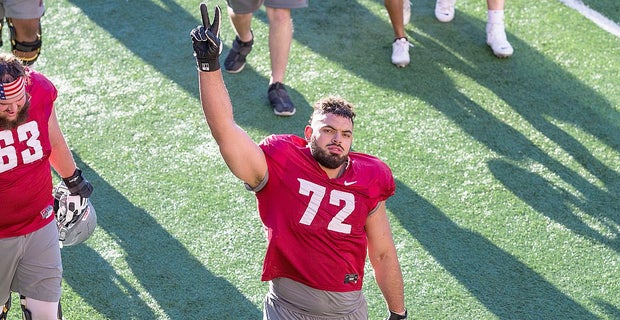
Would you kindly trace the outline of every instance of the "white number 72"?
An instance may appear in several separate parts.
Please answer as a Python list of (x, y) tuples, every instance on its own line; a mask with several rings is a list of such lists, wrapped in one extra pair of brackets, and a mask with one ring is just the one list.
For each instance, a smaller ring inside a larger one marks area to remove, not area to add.
[[(330, 193), (329, 204), (341, 207), (343, 201), (344, 205), (340, 211), (333, 217), (328, 225), (328, 230), (334, 231), (347, 234), (351, 234), (351, 225), (342, 222), (353, 212), (355, 205), (355, 200), (353, 194), (337, 190), (332, 190)], [(299, 222), (306, 225), (310, 225), (317, 213), (319, 207), (325, 195), (326, 188), (322, 186), (300, 178), (298, 178), (300, 185), (299, 193), (310, 197), (310, 200), (306, 209), (302, 217)]]

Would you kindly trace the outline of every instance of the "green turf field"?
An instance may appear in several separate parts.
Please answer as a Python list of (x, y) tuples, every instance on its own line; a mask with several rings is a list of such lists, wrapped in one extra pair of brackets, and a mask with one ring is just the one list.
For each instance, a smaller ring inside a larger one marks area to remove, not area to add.
[[(236, 120), (258, 141), (270, 133), (302, 133), (314, 101), (326, 95), (341, 95), (358, 106), (354, 149), (379, 156), (392, 167), (398, 188), (388, 205), (405, 281), (406, 302), (411, 319), (620, 319), (620, 39), (608, 33), (557, 0), (507, 0), (506, 13), (508, 37), (516, 51), (512, 59), (496, 59), (485, 43), (486, 4), (480, 0), (458, 0), (456, 18), (449, 25), (435, 21), (433, 0), (414, 0), (412, 22), (406, 28), (412, 44), (410, 66), (399, 70), (390, 63), (392, 32), (382, 0), (310, 0), (310, 7), (293, 13), (296, 32), (286, 78), (298, 113), (290, 118), (275, 117), (266, 99), (269, 73), (266, 14), (261, 9), (254, 19), (255, 47), (242, 74), (224, 75), (235, 109)], [(65, 319), (261, 319), (262, 300), (268, 286), (259, 280), (265, 243), (253, 196), (227, 169), (203, 119), (189, 33), (199, 22), (198, 0), (130, 0), (124, 1), (56, 0), (46, 2), (48, 8), (43, 20), (43, 51), (35, 66), (58, 86), (57, 113), (80, 167), (96, 188), (92, 200), (100, 220), (95, 234), (84, 244), (62, 249), (65, 271), (63, 299)], [(365, 290), (372, 320), (384, 318), (386, 309), (369, 267)], [(617, 0), (585, 1), (613, 21), (620, 21)], [(234, 35), (225, 13), (221, 35), (228, 50)], [(209, 1), (209, 7), (217, 3), (225, 8), (225, 0)], [(9, 319), (19, 319), (16, 308)]]

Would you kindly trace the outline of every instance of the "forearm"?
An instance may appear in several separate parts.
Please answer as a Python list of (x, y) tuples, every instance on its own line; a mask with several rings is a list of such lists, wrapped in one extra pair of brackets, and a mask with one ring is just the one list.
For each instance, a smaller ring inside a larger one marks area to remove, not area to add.
[(75, 172), (76, 166), (73, 156), (69, 148), (59, 125), (55, 111), (53, 109), (48, 122), (48, 126), (51, 148), (51, 153), (49, 159), (50, 164), (59, 175), (63, 178), (69, 177)]
[(372, 264), (375, 272), (375, 276), (377, 284), (383, 295), (389, 310), (400, 314), (405, 312), (404, 295), (404, 287), (402, 274), (395, 252), (393, 255), (387, 256)]
[(245, 131), (236, 124), (233, 117), (233, 108), (220, 70), (210, 72), (198, 72), (199, 80), (199, 87), (202, 106), (205, 117), (212, 134), (218, 145), (222, 156), (232, 173), (240, 179), (255, 187), (263, 178), (267, 169), (265, 158), (260, 148)]
[(198, 71), (200, 97), (203, 111), (212, 134), (218, 142), (226, 137), (226, 131), (231, 130), (234, 123), (232, 106), (227, 89), (223, 80), (221, 70), (210, 72), (204, 72)]
[(388, 306), (389, 310), (400, 314), (405, 312), (403, 279), (391, 230), (388, 219), (384, 201), (379, 204), (374, 212), (367, 218), (366, 229), (368, 240), (368, 256), (374, 270), (377, 284), (382, 292)]
[(76, 169), (76, 165), (71, 152), (66, 144), (63, 146), (53, 147), (49, 159), (50, 163), (54, 169), (60, 177), (65, 178), (70, 176), (74, 173)]

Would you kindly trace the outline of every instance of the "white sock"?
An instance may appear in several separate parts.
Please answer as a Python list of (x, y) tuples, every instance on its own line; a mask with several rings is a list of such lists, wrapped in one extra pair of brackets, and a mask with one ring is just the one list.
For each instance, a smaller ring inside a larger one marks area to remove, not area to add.
[(488, 18), (488, 23), (491, 24), (503, 24), (504, 22), (504, 10), (488, 10), (487, 14)]

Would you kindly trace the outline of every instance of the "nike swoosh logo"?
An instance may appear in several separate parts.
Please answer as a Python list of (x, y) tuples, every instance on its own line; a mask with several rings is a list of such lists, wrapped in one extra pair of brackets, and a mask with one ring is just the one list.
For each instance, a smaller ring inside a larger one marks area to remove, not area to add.
[(347, 186), (349, 186), (354, 184), (358, 181), (349, 181), (351, 182), (347, 181), (344, 181), (344, 185)]

